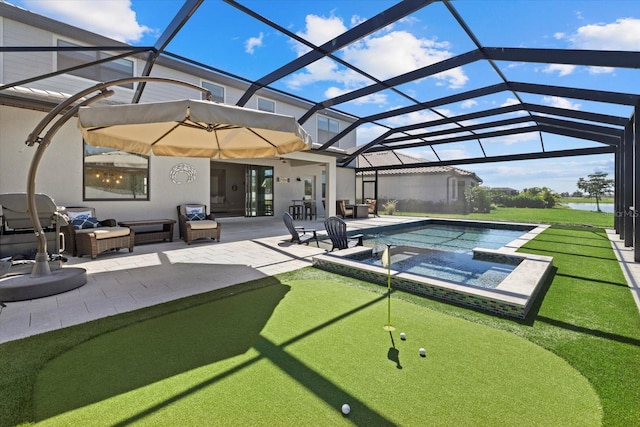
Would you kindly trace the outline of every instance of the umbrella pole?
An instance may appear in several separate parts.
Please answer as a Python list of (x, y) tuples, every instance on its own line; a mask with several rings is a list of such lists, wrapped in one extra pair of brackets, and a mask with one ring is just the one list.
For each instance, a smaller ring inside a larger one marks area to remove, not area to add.
[[(27, 182), (27, 205), (29, 216), (33, 226), (35, 235), (38, 241), (38, 248), (35, 258), (35, 262), (31, 273), (31, 277), (39, 277), (46, 276), (51, 274), (47, 244), (47, 240), (38, 215), (35, 197), (35, 185), (38, 167), (46, 149), (50, 144), (53, 137), (57, 132), (69, 119), (77, 114), (78, 109), (82, 106), (87, 105), (103, 98), (114, 95), (112, 90), (102, 92), (71, 108), (51, 126), (43, 138), (36, 140), (39, 144), (30, 165)], [(41, 123), (36, 127), (44, 129), (49, 123)], [(43, 121), (50, 120), (50, 116), (47, 116)]]

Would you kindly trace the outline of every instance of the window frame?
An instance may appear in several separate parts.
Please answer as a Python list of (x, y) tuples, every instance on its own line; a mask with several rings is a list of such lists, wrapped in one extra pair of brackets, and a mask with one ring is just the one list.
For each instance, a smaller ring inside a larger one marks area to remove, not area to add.
[[(327, 142), (340, 133), (340, 122), (337, 120), (324, 115), (317, 115), (317, 143), (323, 144)], [(331, 131), (332, 124), (335, 124), (336, 132)], [(328, 129), (324, 129), (325, 126), (321, 126), (321, 123), (326, 121), (326, 128)]]
[[(262, 97), (258, 97), (256, 103), (257, 108), (259, 111), (263, 111), (272, 113), (276, 113), (276, 102), (266, 98)], [(268, 109), (262, 109), (260, 103), (262, 102), (269, 103), (273, 106), (272, 110)]]
[[(82, 201), (114, 201), (123, 202), (150, 201), (150, 180), (151, 172), (150, 157), (131, 153), (130, 154), (147, 159), (146, 172), (142, 184), (144, 193), (142, 197), (135, 197), (135, 190), (130, 197), (89, 197), (87, 194), (87, 183), (89, 174), (87, 168), (86, 157), (99, 154), (95, 153), (87, 153), (87, 147), (98, 148), (89, 145), (83, 139), (82, 144)], [(115, 173), (120, 170), (125, 173), (135, 168), (102, 166), (104, 167), (95, 167), (96, 171), (102, 170), (104, 175), (111, 172)], [(109, 152), (124, 151), (105, 148), (101, 147), (96, 151)], [(95, 172), (90, 173), (93, 176)]]
[[(125, 78), (129, 78), (135, 76), (135, 61), (124, 58), (119, 58), (107, 62), (64, 72), (68, 75), (96, 82), (102, 82)], [(57, 50), (55, 57), (56, 70), (58, 71), (81, 64), (111, 57), (114, 56), (98, 50), (92, 51), (65, 51)], [(56, 38), (56, 47), (86, 47), (62, 38)], [(116, 68), (117, 64), (127, 64), (126, 68), (130, 69), (125, 72), (121, 72)], [(120, 85), (118, 86), (128, 89), (133, 90), (134, 86), (133, 82)]]
[[(225, 103), (226, 91), (226, 87), (216, 83), (206, 80), (201, 80), (201, 86), (206, 89), (210, 91), (212, 95), (212, 102)], [(218, 88), (222, 91), (222, 96), (218, 96), (214, 93), (213, 88)], [(206, 93), (201, 93), (201, 98), (206, 101)]]

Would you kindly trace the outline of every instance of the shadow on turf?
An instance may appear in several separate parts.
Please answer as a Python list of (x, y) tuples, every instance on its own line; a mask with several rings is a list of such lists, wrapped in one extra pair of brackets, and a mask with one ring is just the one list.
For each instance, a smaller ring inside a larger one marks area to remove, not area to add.
[(391, 342), (391, 346), (388, 351), (387, 356), (388, 359), (393, 362), (396, 363), (396, 368), (398, 369), (402, 369), (402, 368), (399, 357), (399, 350), (395, 347), (395, 343), (392, 332), (390, 331), (389, 333)]
[(77, 346), (53, 360), (43, 370), (38, 382), (41, 398), (37, 417), (41, 420), (121, 394), (196, 368), (214, 363), (247, 352), (260, 338), (260, 333), (273, 312), (290, 288), (274, 279), (269, 285), (234, 295), (230, 298), (217, 299), (136, 323), (99, 336)]

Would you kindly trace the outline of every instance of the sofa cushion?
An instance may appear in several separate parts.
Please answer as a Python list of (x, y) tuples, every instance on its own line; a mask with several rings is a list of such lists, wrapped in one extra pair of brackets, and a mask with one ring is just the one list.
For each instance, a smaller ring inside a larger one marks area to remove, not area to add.
[(84, 229), (76, 230), (76, 234), (85, 233), (94, 233), (97, 240), (105, 239), (109, 238), (126, 236), (130, 234), (130, 229), (127, 227), (114, 226), (116, 227), (102, 227), (90, 229)]
[(218, 225), (216, 221), (212, 220), (199, 220), (195, 221), (187, 221), (187, 223), (190, 227), (190, 228), (194, 230), (199, 229), (208, 229), (217, 228)]

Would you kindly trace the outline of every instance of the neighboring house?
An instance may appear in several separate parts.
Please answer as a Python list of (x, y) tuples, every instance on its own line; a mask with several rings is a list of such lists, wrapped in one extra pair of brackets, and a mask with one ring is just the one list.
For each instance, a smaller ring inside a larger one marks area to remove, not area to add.
[[(357, 172), (356, 177), (356, 197), (361, 200), (365, 198), (375, 198), (377, 185), (378, 210), (383, 213), (383, 204), (389, 200), (398, 200), (398, 210), (406, 211), (430, 209), (440, 210), (444, 212), (461, 211), (465, 210), (465, 187), (481, 185), (482, 181), (475, 173), (451, 166), (437, 166), (435, 167), (413, 167), (377, 170), (377, 184), (376, 181), (376, 172), (372, 171)], [(383, 151), (362, 154), (357, 158), (356, 167), (378, 167), (408, 165), (415, 163), (422, 163), (426, 160), (409, 156), (393, 151)]]
[[(93, 206), (100, 217), (128, 220), (176, 217), (176, 206), (185, 203), (207, 203), (217, 215), (263, 216), (282, 215), (294, 199), (309, 198), (316, 200), (321, 216), (324, 198), (328, 215), (334, 214), (336, 198), (355, 199), (354, 169), (336, 167), (335, 155), (317, 151), (299, 152), (277, 158), (215, 161), (209, 159), (127, 155), (84, 145), (75, 119), (71, 119), (58, 132), (45, 154), (37, 175), (36, 192), (48, 194), (59, 206)], [(24, 146), (28, 135), (53, 107), (66, 98), (99, 82), (141, 75), (147, 59), (146, 52), (82, 68), (76, 66), (121, 54), (123, 51), (73, 50), (77, 46), (125, 48), (129, 45), (44, 17), (0, 1), (0, 41), (3, 46), (46, 48), (0, 54), (0, 187), (0, 193), (25, 192), (28, 173), (36, 148)], [(151, 75), (184, 81), (210, 89), (216, 102), (235, 104), (250, 85), (241, 79), (162, 56), (152, 68)], [(312, 108), (311, 104), (279, 92), (261, 89), (247, 102), (246, 107), (299, 117)], [(325, 110), (304, 123), (316, 146), (325, 142), (352, 123), (354, 118), (333, 111)], [(140, 102), (201, 98), (202, 94), (197, 90), (171, 84), (147, 83)], [(117, 93), (108, 99), (109, 103), (131, 103), (136, 86), (131, 84), (112, 88)], [(339, 141), (336, 150), (344, 150), (356, 145), (354, 132)]]

